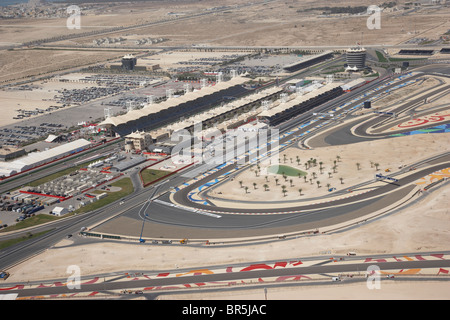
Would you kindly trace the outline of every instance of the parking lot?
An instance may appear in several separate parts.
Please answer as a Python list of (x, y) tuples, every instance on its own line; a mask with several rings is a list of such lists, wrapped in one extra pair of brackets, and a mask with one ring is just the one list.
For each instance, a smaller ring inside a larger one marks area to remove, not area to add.
[(17, 190), (5, 193), (0, 196), (0, 230), (6, 226), (10, 226), (38, 214), (54, 214), (55, 207), (61, 207), (70, 212), (107, 196), (109, 192), (116, 192), (115, 187), (108, 184), (124, 174), (118, 173), (112, 173), (108, 171), (108, 163), (102, 162), (100, 166), (94, 165), (101, 162), (95, 162), (93, 166), (87, 166), (79, 169), (50, 181), (46, 181), (38, 185), (26, 186)]

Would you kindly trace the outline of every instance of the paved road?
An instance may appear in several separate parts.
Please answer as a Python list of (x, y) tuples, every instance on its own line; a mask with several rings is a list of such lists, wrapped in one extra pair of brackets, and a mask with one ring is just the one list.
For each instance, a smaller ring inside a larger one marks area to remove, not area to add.
[[(179, 234), (176, 238), (180, 238), (180, 228), (187, 232), (194, 233), (201, 227), (204, 234), (195, 236), (198, 238), (202, 236), (209, 237), (216, 234), (220, 230), (232, 236), (234, 232), (247, 235), (256, 232), (254, 230), (273, 231), (277, 228), (285, 228), (293, 223), (289, 219), (306, 219), (304, 215), (294, 215), (277, 220), (263, 216), (252, 216), (251, 223), (249, 216), (228, 215), (226, 223), (223, 218), (218, 219), (184, 210), (153, 203), (151, 212), (145, 231), (150, 228), (170, 237)], [(36, 240), (29, 240), (2, 251), (0, 255), (0, 267), (7, 267), (33, 254), (38, 253), (56, 243), (70, 233), (77, 233), (81, 227), (92, 225), (117, 214), (124, 213), (142, 221), (139, 212), (143, 204), (155, 193), (163, 193), (172, 187), (180, 185), (184, 179), (182, 176), (173, 176), (156, 190), (152, 187), (141, 190), (127, 198), (124, 205), (120, 206), (119, 201), (89, 214), (72, 220), (65, 220), (59, 224), (52, 224), (50, 232)], [(317, 215), (313, 218), (323, 217), (322, 222), (333, 216), (336, 210), (321, 210), (321, 216)], [(355, 204), (350, 207), (346, 207), (347, 211), (342, 210), (341, 214), (347, 214), (361, 210)], [(34, 229), (34, 233), (50, 228), (41, 226)], [(381, 198), (373, 200), (373, 205), (387, 200)], [(353, 98), (357, 93), (348, 96), (349, 99)], [(370, 201), (366, 200), (365, 205), (371, 205)], [(299, 117), (304, 119), (308, 115), (303, 115)], [(193, 221), (193, 225), (189, 226), (188, 222)], [(5, 239), (5, 236), (0, 236), (0, 240)], [(242, 225), (243, 220), (248, 222)], [(309, 219), (314, 215), (310, 214)]]
[[(343, 264), (336, 263), (334, 264), (320, 264), (312, 266), (273, 269), (269, 270), (250, 271), (230, 273), (222, 273), (206, 275), (175, 277), (157, 279), (110, 282), (106, 282), (82, 285), (80, 289), (70, 289), (66, 286), (56, 286), (41, 288), (26, 288), (18, 290), (8, 290), (7, 293), (16, 293), (21, 297), (25, 297), (45, 295), (52, 295), (71, 294), (83, 292), (102, 292), (114, 290), (133, 289), (140, 289), (148, 287), (171, 286), (193, 283), (204, 283), (218, 281), (234, 281), (247, 279), (299, 275), (323, 274), (356, 273), (360, 272), (365, 273), (370, 263), (365, 263)], [(428, 260), (424, 261), (381, 262), (375, 263), (381, 270), (429, 268), (445, 268), (450, 267), (450, 260)]]

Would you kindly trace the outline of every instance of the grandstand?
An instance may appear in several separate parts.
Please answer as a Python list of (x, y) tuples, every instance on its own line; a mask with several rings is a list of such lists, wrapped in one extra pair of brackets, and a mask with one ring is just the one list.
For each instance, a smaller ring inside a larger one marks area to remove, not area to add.
[(398, 52), (398, 55), (433, 55), (434, 51), (434, 50), (415, 49), (414, 49), (403, 49)]
[(166, 127), (172, 132), (175, 132), (184, 129), (193, 132), (195, 124), (202, 123), (205, 127), (209, 127), (213, 126), (216, 129), (225, 131), (239, 122), (244, 121), (249, 117), (256, 115), (256, 110), (261, 107), (262, 101), (276, 99), (283, 91), (283, 89), (279, 87), (270, 87), (260, 92), (256, 92), (252, 94), (236, 100), (227, 104), (223, 105), (188, 118), (182, 121), (177, 122)]
[(450, 54), (450, 48), (442, 48), (440, 51), (441, 54)]
[(147, 104), (144, 108), (130, 111), (126, 114), (105, 119), (100, 125), (116, 133), (122, 137), (136, 131), (149, 131), (173, 122), (187, 115), (191, 115), (203, 112), (222, 102), (225, 97), (239, 97), (245, 94), (248, 90), (241, 86), (250, 79), (241, 76), (237, 76), (226, 82), (220, 82), (213, 86), (203, 88), (196, 91), (188, 92), (181, 96), (168, 99), (166, 101), (156, 104)]
[(310, 110), (340, 95), (344, 92), (342, 88), (342, 83), (328, 83), (324, 85), (320, 84), (315, 84), (312, 90), (304, 94), (298, 93), (290, 96), (287, 102), (281, 103), (277, 106), (262, 112), (258, 115), (258, 119), (262, 120), (272, 126), (280, 125), (283, 122)]
[(333, 57), (333, 53), (330, 51), (325, 51), (323, 53), (306, 58), (288, 65), (284, 66), (283, 69), (288, 72), (292, 73), (308, 67), (318, 63), (324, 61)]

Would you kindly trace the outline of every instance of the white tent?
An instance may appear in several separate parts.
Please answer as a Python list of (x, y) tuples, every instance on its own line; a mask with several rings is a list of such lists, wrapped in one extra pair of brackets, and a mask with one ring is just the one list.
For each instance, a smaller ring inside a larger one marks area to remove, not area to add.
[(55, 207), (52, 211), (55, 216), (61, 216), (67, 214), (69, 212), (67, 208), (61, 207)]

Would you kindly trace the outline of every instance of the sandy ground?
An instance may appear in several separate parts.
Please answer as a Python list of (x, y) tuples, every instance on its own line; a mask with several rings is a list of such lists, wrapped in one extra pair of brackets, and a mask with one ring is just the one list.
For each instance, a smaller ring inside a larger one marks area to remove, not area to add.
[(7, 50), (0, 51), (0, 61), (3, 61), (0, 65), (0, 85), (13, 80), (17, 81), (26, 79), (27, 77), (46, 75), (50, 73), (77, 67), (82, 66), (86, 66), (100, 62), (104, 62), (111, 59), (118, 59), (124, 56), (128, 52), (112, 51), (108, 52), (97, 50), (93, 51), (61, 50), (16, 49), (5, 51)]
[(93, 87), (100, 87), (96, 84), (76, 83), (67, 83), (56, 81), (39, 81), (29, 84), (34, 90), (20, 90), (19, 87), (13, 87), (6, 89), (0, 90), (0, 97), (2, 113), (2, 116), (0, 120), (0, 127), (15, 123), (21, 122), (21, 119), (13, 119), (20, 113), (16, 110), (22, 109), (21, 110), (33, 111), (37, 108), (44, 110), (51, 106), (62, 106), (54, 96), (60, 96), (63, 90), (81, 89)]
[[(257, 166), (238, 174), (233, 180), (220, 185), (207, 193), (214, 197), (232, 200), (259, 201), (263, 198), (267, 201), (301, 200), (330, 194), (328, 184), (337, 191), (342, 190), (363, 182), (373, 180), (375, 173), (385, 173), (386, 168), (393, 172), (398, 171), (399, 166), (412, 164), (417, 161), (444, 152), (450, 138), (448, 133), (443, 134), (437, 133), (400, 137), (339, 146), (332, 146), (308, 150), (303, 150), (293, 147), (279, 153), (280, 165), (287, 165), (308, 173), (305, 181), (303, 177), (287, 177), (287, 181), (280, 175), (268, 174), (256, 174)], [(317, 165), (305, 170), (305, 162), (312, 158), (317, 160)], [(261, 170), (270, 165), (266, 162), (261, 165)], [(282, 194), (282, 186), (286, 186), (286, 194)], [(336, 160), (336, 172), (332, 169)], [(320, 162), (321, 162), (324, 170), (320, 171)], [(298, 155), (300, 166), (296, 161)], [(374, 165), (379, 164), (378, 171)], [(302, 189), (301, 196), (298, 189)], [(286, 163), (283, 159), (286, 154)], [(396, 149), (395, 153), (389, 151)], [(241, 180), (243, 188), (239, 185)], [(317, 175), (313, 179), (313, 173)], [(320, 187), (316, 184), (320, 181)], [(266, 190), (263, 186), (268, 185)], [(244, 191), (247, 185), (248, 190)], [(252, 184), (256, 182), (256, 187)]]
[[(235, 9), (182, 21), (173, 20), (172, 22), (131, 30), (108, 34), (107, 37), (145, 37), (170, 39), (163, 46), (177, 45), (276, 46), (352, 46), (360, 41), (365, 45), (378, 44), (392, 45), (417, 37), (426, 37), (436, 39), (450, 28), (449, 21), (445, 19), (450, 9), (444, 8), (437, 10), (424, 9), (405, 15), (395, 12), (383, 12), (381, 19), (381, 29), (368, 30), (367, 25), (367, 15), (355, 16), (338, 16), (318, 17), (319, 12), (298, 12), (308, 7), (317, 7), (330, 4), (325, 1), (311, 1), (293, 2), (276, 1), (272, 3), (254, 5), (246, 8)], [(157, 2), (136, 5), (131, 9), (125, 5), (112, 8), (103, 12), (87, 12), (82, 17), (80, 30), (68, 30), (66, 26), (66, 18), (54, 19), (13, 19), (3, 21), (0, 27), (3, 43), (17, 43), (50, 37), (64, 36), (76, 32), (81, 33), (99, 29), (99, 27), (122, 26), (138, 23), (153, 22), (170, 17), (169, 12), (184, 13), (189, 14), (203, 12), (205, 8), (243, 3), (238, 1), (208, 1), (208, 3), (178, 3), (172, 6), (163, 5)], [(93, 63), (111, 58), (112, 52), (100, 55), (96, 53), (64, 52), (40, 52), (25, 50), (4, 51), (0, 53), (2, 63), (0, 82), (58, 70), (62, 66), (61, 55), (66, 66)], [(93, 40), (106, 37), (106, 35), (99, 35), (58, 42), (57, 44), (75, 46), (86, 45), (91, 46)], [(339, 2), (338, 6), (355, 5), (372, 5), (372, 1), (359, 1), (354, 0)]]

